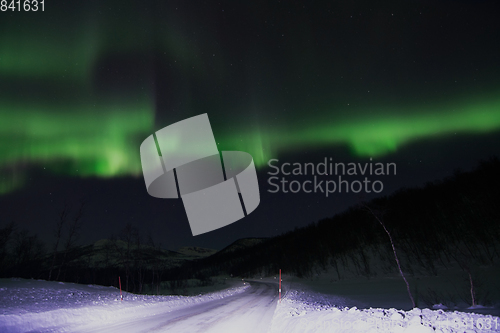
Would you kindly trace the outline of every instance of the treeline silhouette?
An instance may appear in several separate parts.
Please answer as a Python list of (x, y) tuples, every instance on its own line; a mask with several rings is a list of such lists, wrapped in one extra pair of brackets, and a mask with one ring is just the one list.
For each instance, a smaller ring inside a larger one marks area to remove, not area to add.
[[(76, 246), (73, 239), (61, 239), (62, 247), (49, 249), (34, 235), (18, 230), (13, 222), (0, 230), (0, 277), (20, 277), (117, 286), (118, 276), (122, 277), (122, 288), (137, 293), (158, 293), (163, 283), (174, 289), (185, 285), (185, 280), (194, 278), (209, 285), (212, 276), (224, 274), (243, 277), (275, 275), (279, 270), (300, 277), (309, 277), (328, 269), (333, 269), (338, 280), (344, 279), (348, 274), (370, 278), (381, 272), (396, 273), (398, 269), (394, 262), (393, 250), (386, 233), (378, 221), (382, 222), (390, 233), (401, 260), (402, 270), (411, 275), (418, 271), (431, 275), (438, 274), (438, 267), (454, 266), (463, 269), (472, 278), (477, 265), (496, 265), (500, 257), (500, 162), (497, 157), (483, 162), (472, 172), (457, 172), (452, 176), (441, 181), (429, 183), (422, 188), (402, 189), (389, 196), (362, 203), (337, 215), (259, 242), (252, 246), (240, 247), (231, 251), (222, 250), (204, 259), (186, 260), (175, 252), (164, 250), (149, 237), (145, 241), (139, 230), (127, 224), (119, 236), (88, 246)], [(81, 214), (77, 213), (68, 226), (79, 223)]]
[[(145, 240), (138, 229), (129, 223), (121, 230), (120, 234), (87, 246), (78, 246), (73, 242), (77, 237), (78, 232), (72, 232), (75, 219), (70, 220), (67, 237), (63, 237), (58, 221), (55, 234), (61, 237), (59, 241), (64, 245), (58, 248), (56, 244), (50, 252), (36, 235), (31, 235), (27, 230), (17, 230), (15, 223), (11, 223), (0, 230), (0, 277), (16, 277), (34, 279), (54, 280), (58, 281), (118, 286), (118, 276), (122, 281), (122, 288), (127, 291), (138, 293), (151, 293), (156, 294), (160, 292), (161, 283), (164, 278), (168, 268), (181, 264), (186, 258), (179, 253), (167, 250), (161, 248), (161, 244), (155, 244), (149, 235)], [(177, 287), (178, 281), (168, 282), (166, 287), (171, 290)]]
[(229, 274), (246, 277), (258, 275), (266, 276), (276, 274), (280, 270), (301, 277), (307, 277), (332, 267), (340, 280), (348, 272), (369, 278), (382, 270), (389, 273), (397, 271), (392, 248), (386, 233), (376, 218), (381, 220), (391, 234), (405, 272), (412, 274), (417, 270), (425, 274), (436, 275), (438, 265), (445, 267), (457, 266), (470, 273), (476, 265), (491, 265), (498, 263), (500, 250), (500, 162), (496, 157), (482, 162), (473, 172), (456, 172), (453, 176), (440, 181), (432, 182), (421, 188), (401, 189), (390, 196), (378, 198), (368, 203), (361, 203), (343, 213), (269, 239), (254, 246), (231, 252), (221, 252), (201, 260), (185, 263), (181, 267), (172, 269), (168, 275), (184, 279), (196, 274), (203, 275)]

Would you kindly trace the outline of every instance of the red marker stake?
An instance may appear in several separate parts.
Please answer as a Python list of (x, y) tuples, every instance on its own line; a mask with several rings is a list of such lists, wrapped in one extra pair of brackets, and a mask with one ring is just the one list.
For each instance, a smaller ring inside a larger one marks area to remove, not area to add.
[(119, 275), (119, 282), (120, 294), (120, 298), (122, 302), (123, 300), (123, 299), (121, 287), (121, 279)]

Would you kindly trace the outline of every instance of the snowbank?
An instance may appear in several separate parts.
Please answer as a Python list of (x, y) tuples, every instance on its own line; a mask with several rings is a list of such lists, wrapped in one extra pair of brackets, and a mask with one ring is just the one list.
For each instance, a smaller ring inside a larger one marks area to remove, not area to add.
[(495, 316), (460, 312), (447, 312), (440, 310), (421, 309), (417, 308), (409, 311), (398, 310), (393, 308), (389, 309), (376, 308), (360, 309), (344, 306), (351, 301), (342, 298), (301, 290), (289, 290), (276, 308), (270, 332), (274, 333), (281, 332), (355, 332), (395, 332), (416, 333), (439, 332), (500, 332), (500, 318)]

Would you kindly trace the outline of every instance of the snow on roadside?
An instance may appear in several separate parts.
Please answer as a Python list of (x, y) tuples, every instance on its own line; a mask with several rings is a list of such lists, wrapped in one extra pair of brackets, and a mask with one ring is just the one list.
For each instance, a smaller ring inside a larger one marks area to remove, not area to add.
[(157, 296), (123, 293), (124, 302), (120, 301), (119, 290), (114, 287), (107, 287), (92, 285), (82, 285), (71, 283), (54, 282), (17, 279), (0, 279), (0, 329), (1, 333), (57, 330), (59, 333), (77, 325), (96, 323), (98, 325), (103, 323), (110, 324), (134, 317), (145, 316), (170, 309), (176, 309), (199, 303), (226, 297), (245, 291), (250, 285), (237, 286), (220, 291), (197, 296)]
[(375, 308), (364, 309), (350, 308), (345, 306), (347, 299), (307, 291), (295, 290), (289, 290), (278, 305), (273, 318), (270, 333), (287, 332), (374, 332), (396, 332), (417, 333), (438, 332), (442, 333), (455, 332), (500, 332), (500, 318), (495, 316), (461, 312), (457, 311), (451, 312), (446, 312), (441, 309), (437, 310), (423, 309), (416, 308), (409, 311), (398, 310), (393, 308), (389, 309)]

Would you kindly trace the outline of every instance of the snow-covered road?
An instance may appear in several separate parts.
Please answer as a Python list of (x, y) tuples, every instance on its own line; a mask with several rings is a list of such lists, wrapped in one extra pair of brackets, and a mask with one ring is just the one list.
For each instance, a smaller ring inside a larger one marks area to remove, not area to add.
[(275, 277), (248, 283), (234, 279), (226, 282), (229, 288), (197, 296), (158, 296), (123, 293), (124, 300), (120, 302), (120, 291), (114, 287), (34, 280), (14, 279), (0, 279), (0, 333), (51, 332), (218, 332), (311, 333), (326, 332), (415, 333), (500, 332), (500, 317), (452, 310), (416, 308), (407, 311), (396, 308), (357, 308), (352, 300), (342, 297), (314, 292), (299, 284), (285, 284), (286, 292), (278, 305), (278, 286)]
[(251, 282), (251, 287), (240, 293), (220, 299), (213, 300), (173, 310), (168, 308), (163, 311), (157, 308), (148, 315), (143, 312), (138, 316), (133, 316), (119, 323), (109, 325), (97, 324), (91, 324), (75, 328), (71, 331), (81, 332), (159, 332), (266, 332), (270, 326), (278, 299), (278, 288), (276, 283), (262, 282)]

